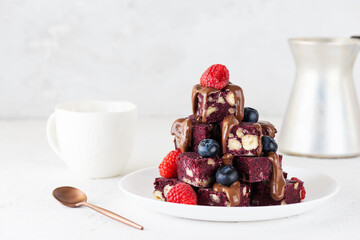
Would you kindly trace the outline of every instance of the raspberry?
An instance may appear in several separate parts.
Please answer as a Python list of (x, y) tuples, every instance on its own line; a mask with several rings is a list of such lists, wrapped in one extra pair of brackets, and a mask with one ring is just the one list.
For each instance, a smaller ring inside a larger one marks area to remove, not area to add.
[(219, 64), (215, 64), (211, 66), (202, 74), (200, 81), (200, 84), (205, 87), (210, 87), (218, 89), (221, 89), (228, 85), (229, 81), (229, 72), (226, 66)]
[(177, 177), (177, 167), (176, 160), (178, 159), (179, 155), (182, 152), (179, 150), (173, 150), (167, 154), (159, 166), (159, 172), (162, 177), (167, 178), (172, 178)]
[(170, 189), (167, 195), (167, 201), (170, 202), (183, 204), (196, 205), (197, 203), (197, 196), (195, 192), (191, 186), (185, 183), (179, 183)]
[[(300, 196), (301, 200), (305, 199), (306, 193), (305, 187), (303, 185), (300, 191)], [(298, 182), (302, 182), (301, 180), (295, 177), (292, 177), (291, 180), (294, 181)]]

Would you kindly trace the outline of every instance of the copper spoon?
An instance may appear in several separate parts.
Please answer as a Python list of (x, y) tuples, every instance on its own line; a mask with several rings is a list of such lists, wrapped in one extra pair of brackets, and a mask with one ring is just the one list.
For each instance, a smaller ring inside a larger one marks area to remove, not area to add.
[(67, 186), (57, 188), (53, 191), (53, 195), (56, 200), (57, 200), (62, 204), (69, 207), (75, 207), (86, 206), (96, 211), (116, 220), (135, 228), (141, 230), (143, 230), (143, 226), (137, 224), (131, 221), (112, 212), (94, 205), (87, 203), (87, 196), (80, 190), (76, 188)]

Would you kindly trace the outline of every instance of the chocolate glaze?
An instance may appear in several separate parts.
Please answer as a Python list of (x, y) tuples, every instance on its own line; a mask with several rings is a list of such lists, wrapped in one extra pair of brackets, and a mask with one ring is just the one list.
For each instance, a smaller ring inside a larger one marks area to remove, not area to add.
[(270, 152), (269, 151), (268, 156), (269, 159), (272, 164), (272, 173), (270, 181), (270, 195), (275, 201), (279, 201), (283, 199), (284, 197), (284, 189), (286, 185), (286, 184), (280, 162), (278, 154), (274, 152)]
[(219, 183), (215, 183), (213, 186), (213, 190), (218, 193), (225, 193), (229, 201), (231, 207), (236, 206), (240, 204), (240, 196), (241, 198), (240, 189), (240, 183), (239, 181), (235, 181), (230, 187), (228, 187)]
[[(235, 100), (235, 115), (239, 122), (241, 122), (243, 118), (244, 114), (244, 97), (242, 89), (239, 86), (229, 83), (226, 87), (221, 90), (213, 88), (201, 86), (202, 85), (198, 84), (193, 87), (192, 94), (192, 105), (193, 115), (198, 123), (199, 122), (205, 123), (206, 121), (206, 109), (207, 99), (208, 95), (221, 91), (225, 91), (228, 90), (234, 94)], [(203, 111), (202, 112), (202, 116), (197, 116), (198, 98), (199, 93), (200, 94), (201, 94), (203, 98), (202, 107)]]
[(224, 155), (223, 154), (222, 160), (223, 164), (227, 165), (231, 165), (232, 160), (234, 157), (232, 154), (228, 153)]
[(269, 122), (265, 121), (261, 121), (257, 122), (261, 125), (262, 129), (265, 129), (267, 132), (269, 137), (274, 138), (276, 133), (277, 133), (277, 129), (274, 126), (274, 125)]
[(171, 134), (176, 136), (175, 137), (177, 138), (179, 146), (178, 146), (180, 150), (182, 153), (187, 151), (191, 144), (192, 134), (192, 129), (193, 125), (191, 119), (187, 118), (181, 118), (176, 120), (173, 124), (171, 128)]
[(232, 128), (237, 125), (239, 124), (239, 122), (237, 118), (233, 115), (228, 115), (222, 122), (221, 130), (222, 138), (222, 151), (224, 155), (226, 153), (227, 145), (226, 147), (227, 140)]

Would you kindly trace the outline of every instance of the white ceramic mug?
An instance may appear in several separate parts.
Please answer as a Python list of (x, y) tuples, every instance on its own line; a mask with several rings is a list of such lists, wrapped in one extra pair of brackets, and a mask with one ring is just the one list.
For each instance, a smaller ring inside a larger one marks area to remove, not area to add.
[(60, 158), (64, 160), (70, 169), (81, 176), (92, 178), (103, 178), (116, 176), (121, 174), (126, 166), (130, 156), (135, 136), (137, 117), (137, 107), (133, 103), (127, 102), (97, 101), (82, 101), (60, 104), (55, 107), (55, 112), (49, 117), (47, 125), (47, 137), (51, 147)]

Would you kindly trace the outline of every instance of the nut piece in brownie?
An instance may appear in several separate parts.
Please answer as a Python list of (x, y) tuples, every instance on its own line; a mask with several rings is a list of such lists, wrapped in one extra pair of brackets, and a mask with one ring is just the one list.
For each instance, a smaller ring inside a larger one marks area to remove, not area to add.
[[(245, 181), (251, 183), (255, 182), (270, 181), (272, 172), (272, 164), (268, 157), (266, 156), (262, 156), (258, 157), (234, 157), (233, 160), (233, 164), (234, 166), (238, 171), (240, 178), (240, 180)], [(279, 155), (279, 160), (281, 164), (282, 161), (282, 155)]]
[[(221, 192), (216, 192), (211, 188), (200, 188), (197, 193), (198, 205), (217, 206), (223, 206), (230, 207), (230, 202), (225, 193)], [(250, 206), (250, 186), (247, 184), (243, 184), (243, 182), (240, 186), (240, 203), (235, 207), (241, 207)]]
[[(222, 123), (222, 144), (223, 154), (229, 153), (235, 156), (260, 156), (262, 152), (262, 144), (261, 140), (262, 134), (262, 130), (260, 124), (256, 123), (246, 122), (239, 122), (231, 116), (225, 119)], [(233, 124), (230, 124), (229, 121), (233, 121)]]
[(240, 121), (243, 119), (244, 111), (244, 98), (242, 89), (236, 85), (230, 84), (221, 90), (213, 88), (201, 86), (202, 85), (198, 84), (193, 87), (192, 96), (192, 102), (193, 114), (197, 122), (207, 123), (211, 123), (220, 122), (227, 116), (231, 115), (235, 115)]
[(210, 185), (214, 182), (215, 176), (216, 171), (221, 164), (222, 160), (216, 157), (212, 158), (205, 158), (201, 157), (198, 153), (192, 152), (186, 152), (180, 154), (177, 163), (177, 169), (178, 179), (196, 187), (206, 187)]
[(251, 185), (252, 193), (251, 198), (251, 202), (252, 206), (260, 206), (281, 205), (297, 203), (301, 202), (301, 197), (303, 185), (303, 181), (298, 181), (290, 180), (286, 179), (286, 185), (284, 191), (284, 197), (283, 199), (279, 201), (275, 201), (270, 195), (270, 187), (269, 182), (264, 182), (254, 183)]
[(176, 120), (173, 124), (171, 132), (172, 135), (175, 135), (174, 144), (175, 142), (175, 149), (179, 149), (183, 152), (187, 152), (192, 151), (197, 152), (197, 147), (200, 142), (204, 139), (213, 139), (219, 142), (221, 141), (221, 137), (219, 124), (215, 123), (211, 124), (205, 123), (197, 123), (192, 114), (187, 118), (181, 118)]
[(178, 183), (182, 182), (179, 179), (175, 178), (164, 178), (160, 177), (155, 179), (154, 186), (153, 197), (158, 200), (165, 201), (167, 200), (167, 194), (172, 187)]

